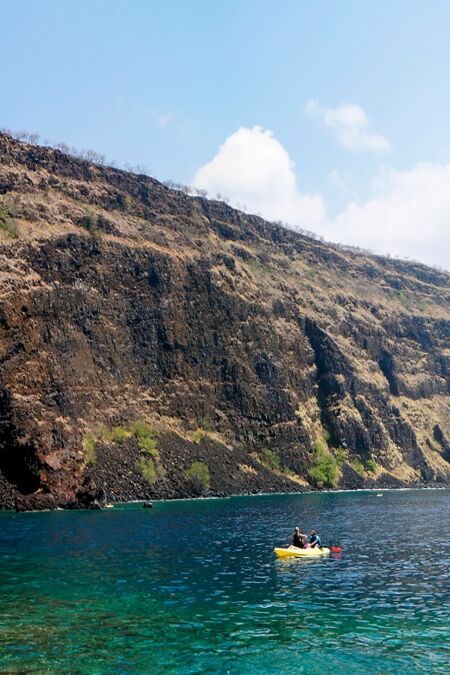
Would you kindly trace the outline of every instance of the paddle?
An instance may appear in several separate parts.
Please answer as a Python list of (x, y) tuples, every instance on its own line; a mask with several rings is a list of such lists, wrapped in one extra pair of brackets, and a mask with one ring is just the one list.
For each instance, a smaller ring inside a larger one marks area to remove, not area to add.
[[(330, 545), (329, 547), (331, 552), (334, 553), (338, 554), (342, 553), (343, 550), (342, 547), (335, 545)], [(323, 548), (322, 546), (319, 548)]]

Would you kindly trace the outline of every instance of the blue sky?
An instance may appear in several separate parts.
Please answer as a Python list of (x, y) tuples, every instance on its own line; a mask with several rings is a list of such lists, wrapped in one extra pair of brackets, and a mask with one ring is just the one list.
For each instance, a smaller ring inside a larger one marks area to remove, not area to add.
[[(0, 0), (3, 63), (0, 126), (16, 130), (25, 128), (53, 141), (96, 150), (121, 163), (146, 164), (157, 178), (192, 183), (194, 179), (212, 192), (218, 191), (256, 211), (322, 232), (326, 237), (450, 267), (450, 3), (443, 0), (394, 0), (297, 1), (235, 0), (216, 2), (203, 0), (155, 2), (151, 0)], [(274, 198), (266, 199), (273, 186)]]

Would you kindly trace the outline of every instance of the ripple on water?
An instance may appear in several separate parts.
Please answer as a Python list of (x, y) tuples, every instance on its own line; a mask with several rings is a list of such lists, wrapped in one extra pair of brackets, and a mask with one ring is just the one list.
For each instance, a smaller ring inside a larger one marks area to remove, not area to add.
[[(385, 492), (382, 501), (370, 493), (292, 495), (158, 504), (149, 512), (136, 505), (93, 513), (0, 514), (1, 577), (0, 588), (0, 669), (4, 671), (39, 670), (90, 672), (168, 670), (181, 673), (208, 672), (254, 673), (274, 671), (321, 673), (332, 670), (338, 673), (393, 672), (400, 668), (409, 673), (448, 672), (450, 661), (450, 543), (448, 539), (450, 491)], [(313, 560), (276, 560), (272, 546), (286, 542), (296, 524), (319, 529), (324, 541), (343, 544), (343, 555)]]

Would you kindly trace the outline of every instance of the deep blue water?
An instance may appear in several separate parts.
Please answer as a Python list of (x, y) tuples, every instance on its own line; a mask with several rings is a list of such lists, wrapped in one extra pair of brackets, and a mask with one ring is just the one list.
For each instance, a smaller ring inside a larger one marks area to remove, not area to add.
[[(391, 673), (450, 672), (450, 490), (423, 490), (419, 491), (385, 491), (380, 499), (372, 492), (270, 496), (158, 503), (149, 511), (134, 503), (98, 512), (0, 513), (0, 672), (76, 672), (270, 673), (279, 669), (288, 673)], [(319, 530), (323, 542), (342, 544), (343, 555), (330, 559), (277, 561), (272, 547), (287, 542), (295, 525)]]

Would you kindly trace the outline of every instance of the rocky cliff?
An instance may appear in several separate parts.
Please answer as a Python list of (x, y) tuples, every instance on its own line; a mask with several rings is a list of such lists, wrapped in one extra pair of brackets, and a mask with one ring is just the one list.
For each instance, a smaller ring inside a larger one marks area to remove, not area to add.
[(184, 496), (204, 492), (223, 494), (331, 486), (397, 485), (450, 481), (450, 275), (417, 264), (367, 255), (317, 241), (233, 209), (224, 204), (169, 189), (153, 179), (75, 159), (52, 149), (23, 144), (0, 134), (0, 502), (3, 507), (32, 508), (87, 505), (94, 500)]

